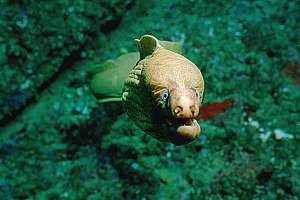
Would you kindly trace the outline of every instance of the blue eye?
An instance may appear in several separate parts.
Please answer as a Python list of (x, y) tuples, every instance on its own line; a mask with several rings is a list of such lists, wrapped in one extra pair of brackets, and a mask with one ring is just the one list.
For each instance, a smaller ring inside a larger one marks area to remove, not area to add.
[(165, 103), (167, 100), (169, 95), (168, 90), (164, 90), (162, 93), (162, 99)]

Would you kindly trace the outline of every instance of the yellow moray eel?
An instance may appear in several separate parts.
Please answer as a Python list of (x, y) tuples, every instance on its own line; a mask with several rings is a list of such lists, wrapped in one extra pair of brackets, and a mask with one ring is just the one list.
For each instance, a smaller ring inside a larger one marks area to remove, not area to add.
[(140, 53), (129, 53), (121, 56), (115, 60), (110, 60), (91, 71), (93, 75), (91, 82), (91, 88), (100, 103), (115, 101), (122, 101), (126, 112), (136, 125), (146, 133), (161, 141), (170, 142), (176, 145), (181, 145), (186, 144), (196, 139), (199, 135), (201, 130), (196, 118), (199, 114), (199, 108), (203, 97), (204, 87), (204, 81), (201, 73), (197, 66), (180, 54), (181, 52), (181, 45), (177, 43), (161, 41), (150, 35), (144, 35), (139, 39), (135, 39)]

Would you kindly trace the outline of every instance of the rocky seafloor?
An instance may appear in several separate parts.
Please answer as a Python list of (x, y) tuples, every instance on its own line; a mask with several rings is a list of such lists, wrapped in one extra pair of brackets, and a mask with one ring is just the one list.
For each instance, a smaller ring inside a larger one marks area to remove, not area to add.
[[(300, 66), (300, 4), (298, 0), (250, 1), (178, 1), (156, 0), (147, 2), (137, 1), (60, 1), (44, 2), (0, 0), (1, 5), (0, 62), (0, 199), (183, 199), (300, 199)], [(194, 62), (202, 71), (205, 81), (204, 105), (211, 105), (208, 115), (200, 120), (202, 132), (198, 140), (190, 144), (178, 147), (172, 144), (158, 142), (137, 128), (123, 111), (120, 103), (110, 103), (98, 105), (89, 88), (88, 70), (105, 61), (127, 52), (136, 51), (133, 40), (145, 34), (151, 34), (162, 40), (179, 41), (183, 44), (185, 56)], [(224, 102), (230, 98), (233, 104), (221, 112), (212, 106), (217, 102)]]

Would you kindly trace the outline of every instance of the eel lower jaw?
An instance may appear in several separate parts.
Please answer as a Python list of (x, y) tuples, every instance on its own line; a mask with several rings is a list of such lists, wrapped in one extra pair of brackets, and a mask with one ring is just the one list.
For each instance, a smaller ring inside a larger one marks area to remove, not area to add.
[(183, 137), (187, 139), (193, 140), (197, 138), (199, 136), (200, 132), (200, 126), (197, 121), (196, 119), (190, 119), (190, 121), (189, 123), (185, 123), (182, 125), (178, 126), (177, 131), (178, 134)]
[(187, 141), (183, 143), (188, 143), (194, 140), (199, 136), (201, 129), (196, 119), (192, 118), (174, 118), (176, 119), (168, 120), (167, 119), (167, 124), (176, 128), (176, 132), (179, 139), (180, 137), (182, 141)]

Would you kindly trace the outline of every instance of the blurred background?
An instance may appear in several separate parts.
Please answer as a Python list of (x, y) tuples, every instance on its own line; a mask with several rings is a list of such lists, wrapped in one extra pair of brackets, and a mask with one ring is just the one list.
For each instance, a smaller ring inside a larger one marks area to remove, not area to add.
[[(81, 0), (41, 1), (22, 0), (18, 1), (0, 0), (0, 164), (0, 199), (137, 199), (141, 200), (154, 199), (291, 199), (295, 200), (300, 198), (300, 44), (300, 2), (296, 0), (257, 0), (225, 1), (193, 0), (181, 1), (155, 0), (146, 2), (135, 0), (113, 0), (85, 1)], [(89, 88), (88, 70), (111, 58), (136, 50), (133, 40), (145, 34), (152, 34), (161, 40), (180, 41), (184, 48), (184, 55), (195, 63), (202, 71), (205, 81), (204, 113), (200, 119), (202, 133), (198, 140), (188, 145), (177, 147), (172, 144), (159, 142), (136, 128), (123, 111), (120, 103), (97, 104)]]

